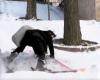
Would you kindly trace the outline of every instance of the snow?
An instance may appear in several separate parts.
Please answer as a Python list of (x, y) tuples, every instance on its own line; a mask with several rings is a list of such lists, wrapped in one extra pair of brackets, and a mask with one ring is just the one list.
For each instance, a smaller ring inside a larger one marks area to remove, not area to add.
[[(32, 71), (31, 72), (30, 67), (35, 67), (36, 65), (37, 60), (35, 56), (34, 57), (34, 52), (31, 47), (29, 47), (27, 46), (24, 51), (25, 52), (20, 53), (19, 55), (8, 67), (15, 71), (12, 73), (6, 73), (7, 67), (6, 69), (6, 64), (4, 63), (2, 59), (7, 56), (11, 54), (10, 53), (16, 46), (12, 41), (12, 36), (20, 27), (24, 25), (28, 25), (36, 29), (46, 30), (50, 30), (49, 29), (55, 32), (57, 36), (56, 38), (63, 38), (63, 32), (64, 24), (63, 20), (54, 20), (54, 19), (50, 21), (46, 20), (39, 21), (31, 20), (15, 20), (19, 17), (17, 16), (22, 16), (24, 15), (24, 11), (20, 12), (22, 10), (17, 11), (18, 5), (21, 5), (17, 3), (19, 2), (9, 3), (7, 1), (7, 4), (16, 4), (15, 9), (16, 7), (16, 12), (7, 14), (12, 8), (13, 7), (6, 7), (7, 9), (5, 14), (0, 14), (0, 52), (0, 80), (99, 80), (100, 78), (99, 73), (100, 75), (100, 63), (99, 65), (100, 57), (100, 53), (99, 55), (100, 49), (98, 49), (94, 51), (74, 52), (65, 51), (61, 50), (55, 49), (55, 58), (63, 63), (67, 65), (73, 69), (77, 69), (79, 71), (75, 73), (75, 72), (57, 73), (51, 73), (39, 71)], [(98, 35), (100, 34), (100, 22), (98, 22), (94, 20), (90, 20), (84, 21), (85, 20), (80, 20), (81, 31), (82, 33), (82, 38), (86, 40), (94, 41), (100, 43), (100, 39)], [(25, 3), (21, 2), (24, 6), (25, 8)], [(52, 63), (51, 62), (50, 67), (52, 67)], [(48, 19), (45, 17), (44, 15), (44, 19)], [(57, 19), (58, 19), (58, 17), (54, 17)], [(43, 12), (42, 16), (44, 14)], [(11, 6), (13, 5), (8, 5)]]

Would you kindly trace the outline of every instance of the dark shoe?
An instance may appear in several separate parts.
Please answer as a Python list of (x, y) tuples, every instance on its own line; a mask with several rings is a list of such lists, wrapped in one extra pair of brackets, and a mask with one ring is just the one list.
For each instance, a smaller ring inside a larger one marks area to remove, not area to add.
[(7, 57), (8, 63), (12, 62), (16, 57), (17, 57), (18, 53), (11, 53), (11, 55)]
[(38, 59), (38, 60), (37, 64), (36, 69), (40, 71), (44, 71), (45, 70), (44, 66), (45, 62), (44, 60)]
[(54, 58), (54, 55), (50, 55), (50, 58)]

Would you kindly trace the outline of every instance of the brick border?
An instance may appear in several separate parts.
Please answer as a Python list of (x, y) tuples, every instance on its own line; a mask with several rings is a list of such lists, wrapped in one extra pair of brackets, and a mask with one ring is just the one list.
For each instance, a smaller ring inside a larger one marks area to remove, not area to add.
[(60, 46), (54, 45), (54, 48), (61, 50), (72, 52), (82, 52), (86, 51), (86, 52), (90, 51), (94, 51), (100, 48), (100, 45), (88, 46), (76, 47), (71, 48), (73, 47), (65, 47), (58, 45)]

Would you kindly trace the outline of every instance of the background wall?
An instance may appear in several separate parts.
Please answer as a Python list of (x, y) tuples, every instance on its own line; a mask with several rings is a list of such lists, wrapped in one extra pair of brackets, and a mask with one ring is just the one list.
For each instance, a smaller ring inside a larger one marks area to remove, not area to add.
[(96, 19), (96, 13), (95, 4), (95, 0), (79, 0), (79, 13), (80, 19), (87, 20)]
[(96, 0), (96, 19), (99, 20), (100, 20), (100, 0)]

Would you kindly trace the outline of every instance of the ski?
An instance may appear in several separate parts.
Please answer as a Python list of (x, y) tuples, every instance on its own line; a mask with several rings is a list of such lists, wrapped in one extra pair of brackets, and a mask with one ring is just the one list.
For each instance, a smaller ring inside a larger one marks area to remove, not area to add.
[[(52, 59), (53, 61), (49, 62), (50, 57), (48, 60), (46, 60), (46, 63), (44, 64), (42, 62), (39, 62), (37, 63), (37, 67), (36, 68), (31, 67), (31, 69), (32, 71), (43, 71), (43, 72), (48, 72), (48, 73), (65, 73), (65, 72), (77, 72), (77, 70), (75, 69), (70, 68), (69, 66), (66, 65), (60, 61), (56, 59)], [(54, 67), (54, 69), (51, 68), (50, 70), (50, 65), (49, 65), (51, 63), (53, 68)], [(58, 71), (57, 68), (58, 68)], [(49, 63), (48, 62), (49, 62)], [(46, 65), (47, 65), (47, 66)], [(59, 68), (60, 67), (60, 68)]]
[[(43, 72), (54, 73), (60, 73), (73, 72), (78, 72), (75, 70), (63, 71), (53, 71), (49, 69), (45, 68), (43, 68), (42, 72), (43, 70)], [(34, 71), (41, 71), (41, 70), (36, 69), (32, 67), (31, 66), (31, 70)]]
[(59, 63), (61, 66), (67, 68), (65, 69), (69, 69), (69, 72), (77, 72), (77, 70), (75, 69), (73, 69), (63, 63), (56, 59), (54, 60)]

